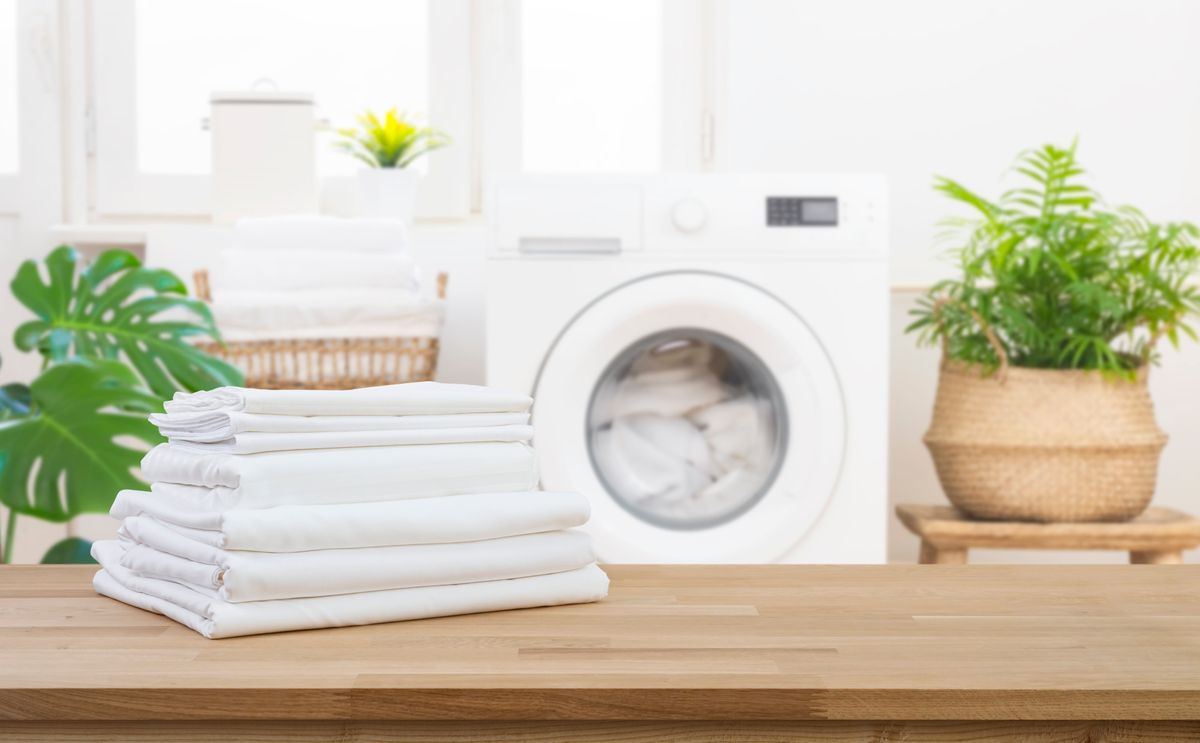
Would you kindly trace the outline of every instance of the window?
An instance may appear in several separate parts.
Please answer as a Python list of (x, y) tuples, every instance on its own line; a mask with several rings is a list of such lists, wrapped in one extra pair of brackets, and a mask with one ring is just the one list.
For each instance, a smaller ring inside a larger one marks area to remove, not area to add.
[[(360, 109), (400, 106), (451, 135), (454, 145), (432, 154), (419, 194), (418, 217), (463, 217), (484, 207), (486, 181), (491, 174), (519, 172), (645, 172), (694, 170), (709, 166), (703, 125), (711, 102), (711, 65), (706, 64), (713, 4), (694, 0), (293, 0), (108, 0), (89, 4), (91, 34), (91, 100), (94, 126), (90, 214), (111, 219), (208, 214), (211, 135), (201, 128), (213, 91), (246, 90), (255, 84), (314, 94), (319, 118), (345, 126)], [(331, 149), (329, 132), (318, 136), (317, 148), (323, 211), (346, 214), (352, 204), (354, 161)]]
[[(276, 0), (138, 0), (136, 7), (136, 57), (137, 153), (140, 172), (206, 174), (210, 167), (209, 135), (199, 124), (209, 113), (209, 98), (212, 91), (245, 90), (256, 84), (315, 94), (317, 116), (336, 126), (348, 126), (364, 108), (383, 109), (394, 106), (425, 117), (428, 107), (428, 0), (338, 0), (289, 0), (284, 7)], [(357, 168), (353, 161), (330, 148), (327, 135), (318, 144), (318, 171), (322, 174), (352, 174)]]
[(19, 145), (17, 105), (18, 88), (17, 65), (17, 23), (16, 0), (0, 0), (0, 174), (17, 173), (19, 162), (18, 149)]
[[(419, 216), (461, 216), (467, 209), (466, 175), (469, 169), (469, 66), (470, 45), (469, 0), (243, 0), (109, 0), (92, 4), (93, 104), (95, 108), (95, 190), (92, 210), (101, 216), (202, 215), (209, 211), (210, 134), (203, 128), (213, 91), (243, 91), (258, 87), (312, 93), (318, 119), (334, 127), (350, 125), (363, 109), (385, 110), (394, 106), (448, 132), (457, 144), (428, 158)], [(343, 212), (355, 189), (348, 178), (361, 166), (332, 148), (333, 133), (325, 129), (316, 136), (317, 168), (322, 180), (323, 209)]]
[(587, 171), (658, 172), (662, 164), (663, 53), (662, 3), (644, 0), (607, 0), (603, 2), (564, 2), (560, 0), (523, 0), (520, 36), (522, 44), (522, 134), (523, 170), (538, 172)]

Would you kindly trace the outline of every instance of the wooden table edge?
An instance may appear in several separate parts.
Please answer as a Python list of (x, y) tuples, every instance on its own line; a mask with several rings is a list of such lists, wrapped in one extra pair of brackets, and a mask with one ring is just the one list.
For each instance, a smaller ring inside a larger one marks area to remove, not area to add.
[(751, 721), (972, 720), (1155, 720), (1200, 721), (1200, 690), (1118, 689), (798, 689), (622, 688), (507, 688), (332, 689), (176, 688), (88, 688), (0, 689), (0, 723), (126, 720), (154, 721), (277, 720), (310, 721), (623, 721), (712, 720)]

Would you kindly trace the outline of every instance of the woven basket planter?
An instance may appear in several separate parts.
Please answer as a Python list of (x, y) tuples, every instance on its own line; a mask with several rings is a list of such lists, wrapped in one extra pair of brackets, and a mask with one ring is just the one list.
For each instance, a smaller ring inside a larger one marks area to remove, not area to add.
[(1154, 492), (1160, 454), (1167, 437), (1156, 424), (1147, 385), (1147, 368), (1141, 368), (1134, 380), (1112, 378), (1093, 371), (1012, 368), (1005, 364), (994, 374), (986, 376), (980, 368), (947, 359), (942, 365), (931, 427), (924, 440), (932, 455), (944, 492), (955, 506), (976, 518), (1048, 522), (1119, 521), (1137, 517), (1149, 504)]
[[(953, 505), (975, 518), (1045, 522), (1093, 522), (1130, 520), (1145, 511), (1154, 495), (1160, 454), (1168, 438), (1157, 425), (1148, 388), (1148, 366), (1141, 366), (1132, 380), (1094, 371), (1011, 367), (1006, 350), (986, 320), (966, 307), (1000, 362), (995, 373), (949, 358), (946, 336), (942, 335), (942, 361), (932, 423), (923, 440), (931, 453), (943, 490)], [(935, 304), (934, 313), (954, 301), (943, 297)]]

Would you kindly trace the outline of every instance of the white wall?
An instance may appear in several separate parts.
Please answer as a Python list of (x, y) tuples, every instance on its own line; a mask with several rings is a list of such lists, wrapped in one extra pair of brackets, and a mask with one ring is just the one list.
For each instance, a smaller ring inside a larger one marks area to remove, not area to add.
[[(916, 291), (948, 271), (931, 247), (936, 221), (948, 214), (946, 203), (929, 189), (934, 174), (949, 175), (993, 195), (1001, 190), (1001, 175), (1020, 150), (1050, 141), (1066, 143), (1079, 134), (1082, 160), (1108, 199), (1136, 204), (1156, 219), (1200, 219), (1200, 48), (1193, 41), (1200, 24), (1200, 3), (1178, 0), (1133, 3), (1110, 0), (1010, 0), (988, 3), (947, 0), (837, 0), (731, 0), (726, 7), (726, 128), (719, 133), (721, 169), (732, 171), (873, 171), (887, 174), (891, 191), (894, 295), (892, 305), (891, 501), (933, 503), (942, 500), (931, 463), (919, 439), (928, 425), (936, 379), (937, 352), (918, 348), (901, 332)], [(1200, 394), (1200, 349), (1192, 347), (1181, 353), (1169, 353), (1151, 379), (1160, 422), (1172, 438), (1163, 459), (1156, 503), (1200, 512)], [(975, 560), (1120, 560), (1120, 555), (983, 552)], [(892, 560), (913, 561), (917, 542), (893, 521), (890, 550)]]
[(934, 174), (949, 175), (991, 194), (1000, 191), (1000, 177), (1019, 151), (1051, 141), (1066, 144), (1078, 133), (1082, 159), (1109, 200), (1135, 202), (1156, 219), (1200, 218), (1200, 47), (1194, 40), (1200, 25), (1200, 3), (1184, 0), (1080, 0), (977, 2), (954, 0), (734, 0), (727, 3), (727, 125), (720, 135), (722, 169), (734, 171), (881, 171), (889, 177), (893, 212), (894, 280), (901, 285), (925, 284), (942, 273), (929, 244), (935, 222), (946, 215), (946, 205), (929, 189)]

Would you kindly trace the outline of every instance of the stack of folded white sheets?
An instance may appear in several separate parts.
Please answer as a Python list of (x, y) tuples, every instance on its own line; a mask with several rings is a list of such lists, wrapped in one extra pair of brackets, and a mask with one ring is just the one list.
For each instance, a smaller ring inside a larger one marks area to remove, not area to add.
[(169, 617), (211, 638), (593, 601), (605, 597), (609, 580), (596, 564), (589, 537), (576, 529), (589, 517), (588, 501), (578, 494), (536, 491), (537, 469), (528, 426), (529, 397), (481, 387), (426, 382), (348, 391), (276, 391), (230, 388), (177, 396), (152, 420), (169, 440), (145, 455), (141, 471), (152, 484), (149, 492), (121, 491), (110, 513), (123, 522), (117, 539), (94, 543), (92, 554), (102, 565), (93, 582), (98, 593)]
[(314, 216), (244, 219), (235, 224), (232, 247), (224, 251), (213, 281), (213, 315), (226, 341), (277, 339), (387, 337), (436, 337), (441, 330), (442, 302), (423, 297), (419, 271), (408, 253), (405, 226), (401, 221), (381, 219), (344, 219)]

